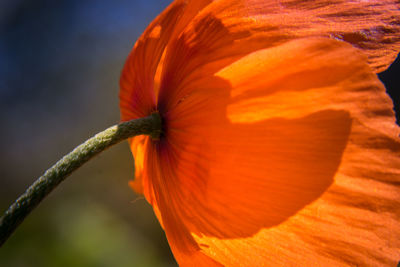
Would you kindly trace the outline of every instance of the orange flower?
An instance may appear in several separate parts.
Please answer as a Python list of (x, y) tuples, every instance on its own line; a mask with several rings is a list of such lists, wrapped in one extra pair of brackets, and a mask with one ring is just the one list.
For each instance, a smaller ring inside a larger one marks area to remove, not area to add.
[(158, 111), (163, 118), (163, 134), (159, 140), (137, 136), (129, 141), (136, 163), (136, 179), (131, 184), (136, 191), (143, 193), (153, 208), (165, 231), (176, 260), (183, 266), (202, 266), (345, 265), (395, 265), (400, 259), (400, 129), (395, 123), (391, 100), (374, 72), (382, 71), (394, 60), (400, 48), (400, 24), (399, 3), (394, 0), (251, 0), (181, 1), (177, 0), (155, 19), (137, 42), (126, 63), (121, 78), (120, 106), (123, 121), (145, 116)]

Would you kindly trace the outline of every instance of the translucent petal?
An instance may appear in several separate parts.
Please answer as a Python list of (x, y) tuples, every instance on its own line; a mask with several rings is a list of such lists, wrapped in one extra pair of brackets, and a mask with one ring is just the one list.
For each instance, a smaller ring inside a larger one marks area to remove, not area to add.
[[(206, 259), (228, 266), (252, 266), (296, 264), (303, 265), (317, 262), (322, 265), (367, 265), (394, 264), (399, 259), (400, 244), (396, 237), (400, 235), (400, 195), (399, 191), (400, 157), (399, 128), (395, 125), (391, 102), (382, 85), (365, 62), (365, 57), (349, 45), (334, 40), (307, 38), (252, 53), (216, 71), (214, 64), (208, 69), (194, 70), (192, 81), (181, 88), (185, 94), (164, 116), (166, 132), (163, 139), (158, 142), (149, 142), (146, 170), (149, 185), (153, 190), (153, 203), (157, 208), (173, 252), (179, 263), (207, 266)], [(194, 262), (194, 255), (201, 255), (201, 260)]]

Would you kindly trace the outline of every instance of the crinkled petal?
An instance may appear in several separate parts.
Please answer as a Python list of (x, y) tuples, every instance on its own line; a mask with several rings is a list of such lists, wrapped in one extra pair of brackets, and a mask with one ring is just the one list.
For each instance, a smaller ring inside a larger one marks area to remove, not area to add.
[(376, 73), (386, 69), (394, 60), (400, 48), (400, 2), (393, 0), (334, 0), (305, 1), (293, 0), (219, 0), (211, 3), (202, 9), (184, 29), (179, 35), (174, 35), (167, 49), (166, 61), (163, 67), (165, 69), (161, 86), (160, 95), (161, 100), (166, 106), (161, 108), (167, 110), (184, 96), (183, 88), (194, 79), (194, 70), (212, 64), (228, 64), (227, 60), (234, 60), (233, 56), (240, 57), (260, 49), (274, 46), (295, 39), (309, 37), (327, 37), (348, 42), (362, 51), (368, 56), (368, 61)]
[(345, 0), (320, 0), (316, 1), (288, 0), (280, 0), (280, 4), (286, 14), (282, 19), (287, 19), (290, 17), (295, 17), (297, 27), (300, 28), (300, 35), (314, 35), (318, 33), (347, 42), (360, 49), (368, 55), (368, 62), (376, 72), (384, 71), (395, 59), (400, 47), (400, 2), (393, 0), (357, 0), (353, 1)]
[[(400, 48), (400, 5), (399, 1), (391, 0), (355, 0), (351, 1), (347, 0), (314, 0), (310, 1), (296, 0), (289, 0), (269, 1), (255, 0), (253, 1), (241, 1), (245, 7), (236, 11), (240, 13), (244, 12), (254, 19), (259, 23), (277, 27), (281, 31), (286, 31), (289, 38), (316, 36), (326, 36), (351, 43), (354, 46), (360, 49), (368, 55), (368, 61), (375, 71), (378, 72), (385, 70), (394, 60)], [(274, 12), (270, 12), (270, 8), (274, 8)], [(272, 6), (270, 2), (276, 2)]]
[(186, 93), (173, 105), (163, 104), (171, 108), (164, 115), (165, 136), (159, 141), (149, 141), (145, 160), (144, 175), (149, 187), (153, 189), (150, 197), (164, 228), (177, 262), (185, 266), (211, 266), (220, 264), (230, 266), (313, 265), (395, 265), (400, 258), (400, 189), (400, 155), (399, 128), (395, 124), (391, 101), (382, 85), (366, 62), (366, 57), (348, 44), (326, 38), (308, 38), (293, 41), (251, 53), (239, 59), (233, 56), (221, 64), (212, 64), (193, 70), (191, 82), (182, 84), (181, 91)]

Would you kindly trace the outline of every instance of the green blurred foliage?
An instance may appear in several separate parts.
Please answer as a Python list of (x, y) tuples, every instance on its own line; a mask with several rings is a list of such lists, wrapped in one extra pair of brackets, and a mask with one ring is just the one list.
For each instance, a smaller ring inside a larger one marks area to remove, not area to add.
[(86, 199), (79, 199), (75, 199), (61, 203), (54, 207), (49, 214), (42, 213), (19, 231), (18, 235), (0, 251), (1, 264), (5, 266), (25, 267), (51, 267), (55, 266), (64, 267), (74, 266), (78, 267), (141, 266), (167, 266), (149, 240), (141, 233), (133, 228), (127, 221), (120, 217), (105, 206)]

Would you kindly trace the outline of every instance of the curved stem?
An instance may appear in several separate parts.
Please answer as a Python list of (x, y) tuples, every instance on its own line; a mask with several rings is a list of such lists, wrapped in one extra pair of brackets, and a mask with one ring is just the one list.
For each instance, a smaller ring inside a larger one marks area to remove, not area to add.
[(31, 211), (59, 184), (69, 175), (89, 160), (104, 150), (130, 137), (138, 135), (149, 135), (154, 139), (158, 139), (161, 132), (161, 119), (159, 113), (154, 113), (147, 117), (124, 122), (104, 130), (77, 147), (71, 152), (65, 156), (49, 169), (30, 186), (8, 209), (0, 219), (0, 246), (2, 245)]

